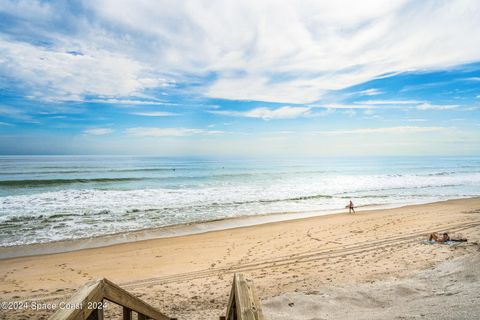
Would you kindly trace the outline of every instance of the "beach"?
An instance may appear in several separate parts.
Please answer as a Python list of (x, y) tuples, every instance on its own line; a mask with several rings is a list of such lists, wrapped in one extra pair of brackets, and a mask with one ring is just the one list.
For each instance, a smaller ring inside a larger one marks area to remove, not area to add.
[(0, 0), (0, 309), (0, 320), (102, 320), (106, 319), (143, 320), (359, 320), (480, 319), (480, 32), (480, 0), (448, 1), (204, 1), (90, 1)]
[[(475, 319), (480, 313), (478, 287), (473, 286), (480, 278), (478, 269), (465, 269), (478, 260), (480, 237), (480, 197), (405, 206), (398, 208), (362, 211), (355, 214), (344, 213), (277, 222), (183, 236), (139, 241), (61, 253), (4, 259), (0, 261), (0, 291), (4, 301), (63, 302), (86, 282), (105, 277), (150, 303), (168, 315), (184, 319), (217, 319), (225, 310), (234, 272), (242, 272), (254, 281), (267, 319), (344, 319), (346, 311), (351, 310), (350, 318), (393, 318), (402, 316), (402, 310), (409, 310), (406, 318), (439, 319)], [(426, 243), (428, 234), (435, 231), (445, 231), (468, 238), (468, 242), (452, 245)], [(52, 310), (28, 310), (1, 310), (0, 317), (6, 319), (45, 319)], [(457, 297), (469, 290), (473, 293), (462, 299), (462, 309), (448, 308), (449, 316), (438, 315), (447, 306), (459, 303)], [(119, 309), (110, 304), (105, 315), (119, 313)], [(419, 304), (419, 297), (431, 303)], [(433, 279), (444, 279), (427, 285)], [(415, 302), (417, 308), (407, 308)], [(383, 296), (378, 298), (380, 292), (389, 293)]]

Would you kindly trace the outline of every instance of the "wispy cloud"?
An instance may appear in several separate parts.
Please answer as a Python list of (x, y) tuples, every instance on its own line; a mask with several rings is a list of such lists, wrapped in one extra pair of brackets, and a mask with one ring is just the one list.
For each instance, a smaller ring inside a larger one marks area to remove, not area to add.
[(197, 135), (213, 135), (225, 133), (223, 131), (213, 130), (208, 130), (192, 128), (168, 128), (146, 127), (127, 128), (125, 131), (128, 135), (143, 137), (179, 137)]
[(422, 103), (417, 106), (417, 109), (422, 110), (446, 110), (455, 109), (459, 107), (459, 105), (438, 105), (427, 103)]
[(15, 126), (13, 124), (4, 122), (0, 122), (0, 126)]
[(445, 110), (454, 109), (459, 107), (459, 105), (442, 105), (432, 104), (428, 102), (415, 100), (368, 100), (364, 101), (359, 101), (355, 104), (370, 106), (368, 107), (374, 106), (379, 107), (383, 106), (404, 108), (407, 107), (411, 108), (415, 108), (419, 110)]
[(31, 115), (27, 114), (25, 111), (18, 107), (14, 107), (6, 105), (0, 105), (0, 116), (3, 116), (9, 118), (26, 122), (38, 123), (39, 122), (34, 119), (33, 119)]
[(430, 132), (443, 131), (449, 129), (444, 127), (429, 127), (407, 126), (397, 126), (395, 127), (371, 128), (363, 128), (348, 130), (342, 130), (320, 131), (316, 132), (317, 134), (326, 135), (339, 135), (362, 134), (395, 134), (418, 133)]
[(254, 118), (258, 118), (266, 120), (279, 119), (291, 119), (309, 115), (311, 108), (307, 107), (298, 107), (285, 106), (277, 108), (271, 108), (261, 107), (253, 109), (246, 111), (238, 111), (216, 110), (208, 111), (211, 113), (220, 115), (241, 117)]
[(130, 105), (173, 105), (173, 103), (171, 103), (163, 101), (141, 100), (123, 99), (109, 98), (111, 99), (98, 99), (86, 100), (85, 102), (95, 103), (108, 104)]
[(317, 108), (338, 109), (374, 109), (379, 107), (374, 105), (360, 104), (313, 104), (309, 105), (309, 106)]
[(413, 122), (425, 122), (429, 121), (427, 119), (419, 118), (408, 118), (410, 119), (405, 119), (406, 121)]
[[(317, 101), (327, 92), (346, 88), (377, 78), (382, 75), (409, 71), (439, 69), (480, 60), (478, 45), (480, 36), (470, 31), (479, 28), (480, 4), (474, 1), (447, 1), (435, 3), (433, 11), (430, 1), (392, 0), (385, 4), (381, 1), (297, 2), (282, 0), (271, 2), (246, 1), (230, 2), (224, 5), (206, 6), (201, 2), (181, 2), (169, 3), (168, 7), (154, 0), (144, 0), (140, 6), (136, 2), (106, 0), (83, 3), (80, 12), (77, 5), (62, 5), (62, 16), (58, 15), (55, 5), (41, 1), (30, 1), (28, 7), (22, 2), (7, 1), (1, 8), (15, 21), (0, 38), (2, 57), (1, 74), (20, 82), (34, 98), (50, 100), (82, 100), (89, 97), (113, 98), (139, 96), (149, 90), (168, 88), (172, 80), (185, 83), (196, 83), (197, 92), (209, 97), (237, 100), (254, 100), (305, 104)], [(364, 94), (376, 95), (375, 89), (366, 89)], [(206, 75), (215, 75), (202, 81)]]
[(413, 105), (418, 104), (423, 102), (424, 101), (410, 100), (368, 100), (364, 101), (361, 101), (355, 102), (359, 104), (374, 105)]
[(84, 134), (91, 135), (97, 135), (97, 136), (110, 134), (110, 133), (114, 132), (114, 130), (109, 128), (89, 128), (84, 130)]
[(153, 111), (155, 112), (138, 112), (130, 113), (130, 114), (139, 116), (152, 117), (163, 117), (176, 116), (180, 115), (178, 113), (166, 112), (157, 112)]
[(382, 94), (382, 91), (378, 89), (374, 88), (369, 88), (371, 89), (368, 89), (356, 92), (356, 94), (361, 95), (368, 96), (372, 96)]

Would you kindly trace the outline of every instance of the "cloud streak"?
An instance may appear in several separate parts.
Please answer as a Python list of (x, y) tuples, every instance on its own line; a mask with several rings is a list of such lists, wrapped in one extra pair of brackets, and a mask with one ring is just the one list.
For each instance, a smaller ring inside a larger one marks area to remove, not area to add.
[(379, 107), (374, 105), (360, 104), (314, 104), (310, 105), (310, 106), (318, 108), (335, 109), (374, 109)]
[(134, 128), (129, 128), (125, 130), (126, 134), (139, 137), (182, 137), (198, 135), (216, 135), (224, 133), (223, 131), (213, 130), (208, 130), (192, 128), (168, 128), (146, 127), (136, 127)]
[(114, 130), (109, 128), (89, 128), (84, 130), (84, 134), (91, 135), (100, 136), (109, 134), (114, 132)]
[(428, 103), (421, 103), (423, 104), (419, 104), (417, 107), (418, 110), (448, 110), (455, 109), (459, 107), (459, 105), (436, 105)]
[(407, 126), (397, 126), (395, 127), (371, 128), (363, 128), (348, 130), (317, 131), (317, 134), (330, 136), (343, 135), (366, 134), (399, 134), (418, 133), (433, 132), (444, 131), (448, 129), (444, 127), (429, 127)]
[(166, 112), (159, 112), (153, 111), (155, 112), (138, 112), (130, 113), (130, 114), (139, 116), (150, 117), (163, 117), (176, 116), (180, 115), (178, 113)]
[(417, 104), (422, 103), (422, 101), (412, 100), (368, 100), (364, 101), (360, 101), (356, 102), (359, 104), (374, 105), (413, 105)]
[(277, 108), (270, 108), (262, 107), (256, 108), (246, 111), (238, 111), (216, 110), (209, 111), (209, 113), (220, 115), (229, 116), (240, 117), (253, 118), (257, 118), (265, 120), (282, 119), (292, 119), (306, 116), (310, 115), (311, 108), (307, 107), (298, 107), (285, 106)]

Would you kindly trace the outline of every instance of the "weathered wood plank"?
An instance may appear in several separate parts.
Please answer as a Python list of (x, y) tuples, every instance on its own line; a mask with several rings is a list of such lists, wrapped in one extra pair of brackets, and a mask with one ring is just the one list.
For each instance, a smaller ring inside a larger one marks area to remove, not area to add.
[(155, 308), (146, 303), (130, 293), (126, 291), (110, 281), (106, 279), (103, 280), (104, 286), (104, 298), (112, 302), (133, 310), (139, 314), (145, 315), (146, 317), (157, 320), (170, 320), (170, 317), (165, 315)]
[(50, 320), (63, 320), (86, 319), (91, 314), (93, 310), (88, 308), (88, 302), (93, 302), (100, 303), (103, 299), (103, 280), (97, 280), (97, 281), (88, 283), (83, 287), (78, 290), (68, 301), (69, 305), (75, 306), (79, 306), (79, 308), (72, 308), (58, 309), (50, 318)]
[(236, 275), (234, 273), (229, 299), (227, 306), (226, 317), (227, 320), (234, 320), (236, 319), (235, 300), (235, 279)]
[(252, 281), (251, 280), (247, 280), (243, 274), (239, 273), (235, 275), (234, 283), (235, 291), (235, 300), (237, 319), (240, 320), (264, 320), (263, 314), (261, 308), (261, 306)]

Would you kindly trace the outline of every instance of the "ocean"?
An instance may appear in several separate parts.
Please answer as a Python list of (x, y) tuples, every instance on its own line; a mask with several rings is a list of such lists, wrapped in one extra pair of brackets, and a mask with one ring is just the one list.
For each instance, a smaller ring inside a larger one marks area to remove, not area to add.
[(480, 157), (408, 157), (288, 159), (221, 159), (114, 156), (1, 156), (0, 161), (0, 246), (4, 247), (71, 239), (86, 238), (145, 229), (235, 217), (276, 213), (317, 212), (322, 215), (345, 208), (350, 198), (357, 207), (394, 206), (476, 196), (480, 196)]

